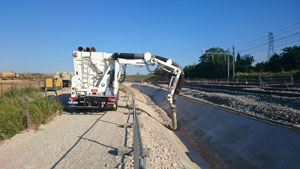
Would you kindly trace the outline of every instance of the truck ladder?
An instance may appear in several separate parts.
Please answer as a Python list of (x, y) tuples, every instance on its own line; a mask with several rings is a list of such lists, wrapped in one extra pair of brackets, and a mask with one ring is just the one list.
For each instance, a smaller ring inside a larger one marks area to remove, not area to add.
[(83, 57), (82, 68), (82, 80), (83, 88), (88, 88), (89, 80), (89, 71), (90, 57)]

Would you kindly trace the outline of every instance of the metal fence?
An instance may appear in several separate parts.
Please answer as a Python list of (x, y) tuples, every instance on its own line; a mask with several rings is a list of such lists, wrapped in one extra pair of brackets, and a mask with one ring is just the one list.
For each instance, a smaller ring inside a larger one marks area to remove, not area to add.
[(203, 84), (212, 84), (223, 85), (221, 84), (228, 85), (250, 85), (262, 87), (272, 87), (272, 86), (276, 87), (276, 86), (280, 87), (284, 87), (288, 88), (291, 86), (293, 86), (298, 85), (299, 81), (294, 79), (293, 75), (289, 74), (287, 75), (280, 75), (274, 76), (276, 75), (270, 76), (261, 76), (249, 78), (237, 78), (233, 80), (233, 79), (227, 80), (229, 79), (209, 79), (197, 78), (189, 80), (188, 82)]
[(141, 136), (140, 127), (138, 116), (136, 111), (135, 96), (133, 93), (133, 142), (134, 148), (133, 146), (134, 162), (134, 169), (146, 169), (146, 162), (147, 156), (144, 150)]
[[(128, 116), (127, 123), (122, 126), (127, 129), (126, 130), (126, 134), (129, 126), (133, 126), (133, 147), (127, 147), (127, 142), (125, 138), (125, 142), (124, 147), (122, 147), (117, 150), (117, 155), (122, 156), (131, 154), (133, 155), (134, 165), (134, 169), (146, 169), (146, 162), (147, 158), (149, 155), (149, 151), (148, 149), (144, 149), (141, 135), (140, 126), (137, 110), (136, 112), (136, 101), (135, 96), (131, 91), (127, 91), (126, 94), (124, 101), (127, 102), (127, 108), (128, 107), (132, 108)], [(133, 116), (133, 123), (128, 123), (129, 120), (131, 115)], [(129, 99), (131, 96), (131, 105), (128, 104), (129, 103)]]

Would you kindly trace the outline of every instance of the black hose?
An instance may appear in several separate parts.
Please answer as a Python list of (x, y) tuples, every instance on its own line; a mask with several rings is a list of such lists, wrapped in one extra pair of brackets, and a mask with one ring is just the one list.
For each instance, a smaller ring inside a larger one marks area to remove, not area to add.
[(127, 53), (114, 53), (112, 56), (115, 60), (119, 58), (128, 59), (144, 59), (144, 54)]
[[(114, 53), (112, 56), (115, 60), (119, 58), (128, 59), (144, 59), (144, 54), (128, 53)], [(184, 83), (184, 72), (183, 70), (176, 62), (172, 61), (172, 65), (176, 66), (177, 67), (181, 70), (181, 73), (177, 84), (175, 90), (175, 94), (179, 94)], [(154, 55), (153, 56), (159, 60), (164, 61), (162, 62), (167, 62), (168, 59), (160, 56)]]

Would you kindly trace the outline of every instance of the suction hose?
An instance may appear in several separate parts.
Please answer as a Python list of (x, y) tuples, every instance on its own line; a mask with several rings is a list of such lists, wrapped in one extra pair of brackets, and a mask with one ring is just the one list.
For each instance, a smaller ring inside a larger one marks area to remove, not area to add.
[[(171, 108), (172, 124), (172, 128), (173, 130), (177, 130), (177, 120), (176, 101), (179, 94), (180, 93), (184, 83), (184, 72), (180, 65), (173, 61), (172, 60), (172, 65), (178, 68), (181, 72), (178, 80), (176, 85), (174, 94), (171, 99), (172, 99), (172, 103), (169, 101)], [(167, 62), (168, 59), (160, 56), (155, 55), (154, 57), (165, 62)]]

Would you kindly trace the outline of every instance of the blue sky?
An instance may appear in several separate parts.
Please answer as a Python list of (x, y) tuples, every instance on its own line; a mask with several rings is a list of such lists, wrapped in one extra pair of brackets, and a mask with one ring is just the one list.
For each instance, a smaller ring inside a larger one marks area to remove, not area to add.
[[(173, 59), (183, 67), (190, 64), (197, 63), (198, 59), (201, 54), (201, 48), (207, 49), (214, 47), (230, 48), (234, 45), (238, 46), (261, 37), (267, 38), (269, 32), (274, 32), (300, 22), (300, 0), (229, 0), (225, 1), (217, 0), (204, 1), (196, 0), (169, 1), (157, 0), (109, 0), (103, 1), (31, 0), (8, 1), (0, 0), (0, 71), (35, 72), (52, 73), (56, 71), (73, 71), (72, 52), (79, 46), (94, 46), (98, 51), (111, 52), (131, 52), (142, 53), (148, 51), (152, 53)], [(258, 53), (253, 54), (256, 61), (266, 60), (268, 51), (264, 50)], [(147, 73), (146, 69), (129, 67), (128, 74), (141, 73)], [(296, 38), (288, 45), (300, 44), (300, 40)], [(251, 47), (250, 43), (237, 51)], [(275, 51), (278, 52), (280, 47), (275, 45)], [(295, 27), (294, 32), (299, 32), (300, 28)], [(250, 50), (244, 52), (254, 52)]]

